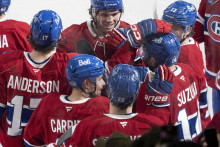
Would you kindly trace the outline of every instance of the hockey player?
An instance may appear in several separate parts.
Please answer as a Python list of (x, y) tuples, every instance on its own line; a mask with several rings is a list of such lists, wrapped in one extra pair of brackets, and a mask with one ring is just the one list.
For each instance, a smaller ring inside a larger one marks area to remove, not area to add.
[(2, 54), (12, 50), (19, 50), (28, 51), (32, 51), (32, 48), (30, 44), (26, 39), (27, 36), (30, 30), (30, 26), (27, 23), (20, 21), (6, 19), (6, 16), (5, 16), (11, 3), (11, 0), (0, 0), (0, 54)]
[(108, 60), (112, 55), (115, 51), (115, 49), (113, 48), (106, 48), (105, 42), (107, 41), (105, 35), (107, 35), (107, 32), (112, 30), (114, 28), (118, 28), (118, 27), (122, 28), (130, 26), (129, 25), (129, 24), (125, 22), (120, 20), (121, 17), (124, 10), (122, 0), (91, 0), (91, 6), (89, 10), (89, 13), (92, 19), (81, 24), (80, 25), (74, 24), (67, 28), (63, 31), (63, 34), (66, 40), (66, 44), (62, 45), (59, 45), (58, 51), (65, 52), (81, 52), (79, 51), (78, 42), (81, 40), (88, 40), (95, 52), (98, 58), (99, 58), (104, 61)]
[[(136, 48), (132, 48), (128, 46), (125, 46), (117, 50), (118, 48), (114, 46), (114, 42), (109, 42), (108, 36), (109, 36), (108, 32), (112, 32), (118, 34), (119, 32), (114, 29), (121, 28), (128, 28), (130, 25), (125, 22), (120, 20), (121, 17), (124, 10), (122, 0), (91, 0), (91, 6), (89, 10), (89, 14), (91, 15), (92, 20), (87, 21), (79, 25), (75, 24), (67, 28), (63, 32), (64, 37), (66, 40), (66, 44), (58, 46), (57, 52), (82, 52), (79, 43), (80, 40), (87, 40), (91, 46), (92, 50), (97, 57), (108, 64), (107, 68), (111, 69), (115, 65), (120, 63), (127, 64), (134, 64), (134, 60), (136, 53)], [(153, 20), (154, 22), (150, 20), (146, 20), (142, 25), (150, 25), (146, 29), (146, 35), (152, 34), (152, 29), (156, 29), (160, 27), (166, 28), (168, 26), (164, 23), (164, 27), (162, 21), (157, 20), (157, 21)], [(118, 35), (124, 39), (123, 35)], [(157, 24), (152, 26), (151, 23)], [(107, 62), (111, 60), (111, 64)]]
[(54, 11), (48, 10), (42, 10), (34, 16), (30, 26), (30, 31), (29, 40), (33, 48), (34, 48), (32, 52), (16, 51), (11, 52), (1, 55), (0, 62), (0, 94), (1, 92), (0, 101), (0, 142), (5, 147), (19, 146), (20, 147), (24, 146), (23, 137), (23, 133), (24, 129), (27, 124), (32, 113), (44, 96), (50, 93), (57, 93), (70, 94), (71, 89), (65, 76), (65, 67), (67, 63), (75, 54), (67, 54), (55, 53), (55, 50), (58, 43), (62, 27), (62, 22), (59, 16)]
[(204, 42), (206, 65), (205, 71), (207, 83), (210, 88), (208, 88), (209, 94), (211, 94), (213, 110), (213, 114), (214, 114), (220, 110), (220, 88), (215, 81), (217, 74), (220, 69), (219, 59), (220, 57), (220, 33), (219, 29), (220, 21), (220, 13), (219, 9), (220, 1), (218, 0), (201, 0), (201, 2), (198, 11), (198, 16), (196, 21), (194, 30), (195, 32), (194, 39), (200, 43)]
[[(204, 82), (206, 82), (205, 79), (203, 60), (202, 52), (201, 51), (198, 42), (197, 42), (191, 37), (193, 34), (193, 27), (196, 21), (197, 12), (195, 7), (193, 4), (185, 2), (186, 1), (176, 1), (168, 6), (164, 11), (162, 18), (165, 22), (166, 21), (171, 24), (172, 28), (172, 33), (174, 33), (178, 38), (181, 44), (181, 50), (178, 59), (177, 63), (183, 63), (188, 65), (197, 72), (197, 74), (204, 78)], [(200, 107), (207, 113), (202, 113), (207, 116), (203, 116), (207, 122), (203, 121), (203, 130), (210, 120), (210, 118), (208, 110), (207, 100), (204, 99), (204, 103), (200, 103)], [(207, 90), (203, 92), (205, 95)]]
[(109, 113), (98, 117), (94, 116), (89, 117), (83, 120), (77, 125), (72, 128), (73, 134), (68, 143), (74, 147), (77, 146), (83, 147), (94, 146), (96, 145), (96, 142), (99, 137), (104, 136), (109, 137), (113, 132), (118, 131), (126, 134), (130, 136), (132, 140), (133, 140), (139, 137), (144, 133), (150, 130), (154, 126), (163, 125), (163, 122), (153, 116), (149, 117), (143, 114), (133, 113), (132, 112), (133, 103), (136, 101), (136, 96), (140, 86), (140, 81), (138, 72), (134, 66), (122, 64), (117, 64), (111, 71), (108, 80), (108, 96), (110, 100), (110, 104)]
[(152, 115), (156, 116), (162, 120), (166, 122), (166, 124), (171, 124), (177, 126), (179, 139), (182, 140), (190, 140), (194, 139), (197, 135), (201, 133), (202, 129), (201, 121), (205, 121), (205, 118), (201, 118), (205, 112), (200, 110), (199, 103), (205, 103), (206, 96), (205, 92), (206, 86), (202, 84), (204, 84), (204, 79), (197, 75), (188, 65), (180, 63), (176, 63), (180, 52), (180, 44), (178, 38), (174, 34), (170, 33), (171, 34), (163, 35), (153, 36), (146, 40), (143, 45), (141, 55), (144, 62), (146, 66), (150, 68), (156, 74), (149, 74), (149, 76), (146, 80), (141, 86), (138, 96), (137, 100), (136, 109), (137, 112), (143, 112), (148, 115)]
[[(90, 55), (82, 54), (73, 57), (68, 63), (66, 69), (66, 76), (72, 88), (72, 92), (69, 96), (61, 94), (50, 94), (43, 98), (43, 99), (32, 115), (30, 120), (24, 131), (24, 139), (26, 147), (33, 146), (45, 146), (50, 143), (55, 142), (56, 138), (62, 134), (68, 129), (72, 126), (77, 124), (84, 118), (91, 115), (96, 115), (106, 113), (108, 113), (109, 109), (109, 99), (105, 97), (100, 97), (101, 90), (105, 84), (102, 78), (104, 71), (104, 67), (101, 61), (96, 57)], [(55, 107), (49, 107), (53, 105)]]

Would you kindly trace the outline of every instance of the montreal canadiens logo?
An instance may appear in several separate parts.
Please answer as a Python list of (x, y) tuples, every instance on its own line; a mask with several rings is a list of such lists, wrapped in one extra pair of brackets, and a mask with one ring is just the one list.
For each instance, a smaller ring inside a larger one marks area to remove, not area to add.
[(220, 15), (216, 14), (214, 15), (212, 15), (208, 20), (208, 31), (211, 38), (216, 42), (220, 43)]

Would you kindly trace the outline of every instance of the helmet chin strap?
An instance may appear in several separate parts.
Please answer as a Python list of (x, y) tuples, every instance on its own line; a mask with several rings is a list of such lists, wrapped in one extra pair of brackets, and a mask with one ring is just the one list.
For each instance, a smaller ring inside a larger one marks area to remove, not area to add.
[[(95, 97), (96, 95), (95, 96), (96, 86), (96, 82), (94, 85), (94, 91), (90, 92), (86, 92), (81, 86), (80, 89), (91, 98)], [(86, 94), (85, 96), (87, 97)]]
[(184, 32), (184, 33), (182, 40), (180, 40), (180, 44), (186, 40), (186, 38), (188, 38), (190, 33), (187, 35), (184, 34), (186, 33), (187, 33), (189, 29), (189, 27), (185, 27)]

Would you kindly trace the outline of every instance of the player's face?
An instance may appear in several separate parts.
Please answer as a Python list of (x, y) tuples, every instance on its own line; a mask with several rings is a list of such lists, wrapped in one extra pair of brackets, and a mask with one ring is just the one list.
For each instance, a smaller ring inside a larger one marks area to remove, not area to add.
[(105, 34), (109, 31), (110, 31), (115, 27), (119, 20), (120, 12), (119, 10), (109, 11), (103, 10), (99, 10), (97, 15), (96, 18), (97, 23), (98, 31)]
[(96, 78), (96, 88), (94, 84), (91, 84), (90, 89), (90, 93), (92, 90), (92, 93), (95, 89), (95, 92), (93, 94), (94, 98), (96, 96), (101, 96), (101, 91), (105, 85), (106, 84), (103, 79), (103, 76), (102, 75)]
[(184, 32), (184, 27), (180, 25), (176, 24), (171, 24), (172, 29), (172, 33), (175, 34), (178, 38), (180, 42), (182, 40), (185, 33)]

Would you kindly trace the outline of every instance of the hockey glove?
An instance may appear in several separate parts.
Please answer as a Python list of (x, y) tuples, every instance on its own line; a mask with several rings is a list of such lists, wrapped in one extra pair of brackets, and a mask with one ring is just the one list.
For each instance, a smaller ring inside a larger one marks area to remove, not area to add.
[(143, 83), (145, 79), (149, 70), (148, 67), (140, 66), (134, 66), (138, 71), (141, 83), (142, 81)]
[(136, 48), (140, 47), (140, 43), (146, 38), (153, 34), (160, 33), (170, 33), (171, 31), (171, 25), (166, 22), (161, 20), (155, 19), (146, 19), (141, 21), (136, 24), (130, 26), (129, 29), (125, 29), (125, 33), (128, 39), (132, 46)]
[(150, 94), (159, 93), (165, 95), (169, 95), (171, 93), (173, 86), (172, 79), (173, 81), (174, 73), (169, 69), (171, 68), (169, 68), (164, 65), (163, 65), (156, 68), (154, 78), (153, 77), (152, 82), (149, 78), (146, 83), (147, 85), (147, 92)]
[(110, 47), (112, 47), (116, 49), (116, 51), (124, 44), (127, 39), (127, 38), (124, 33), (121, 29), (116, 29), (114, 28), (113, 30), (108, 32), (108, 34), (111, 36), (107, 36), (107, 43), (109, 44), (106, 44)]

